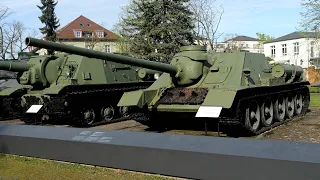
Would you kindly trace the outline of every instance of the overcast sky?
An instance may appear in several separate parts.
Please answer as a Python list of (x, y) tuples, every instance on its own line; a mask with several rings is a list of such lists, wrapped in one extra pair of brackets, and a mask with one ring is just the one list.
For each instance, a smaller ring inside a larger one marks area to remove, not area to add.
[[(299, 13), (301, 12), (300, 0), (217, 0), (216, 4), (221, 4), (224, 8), (224, 12), (220, 26), (218, 31), (221, 33), (235, 33), (252, 37), (256, 37), (256, 32), (266, 33), (272, 36), (277, 37), (296, 31), (299, 27), (299, 23), (301, 18)], [(60, 20), (61, 28), (79, 16), (82, 15), (94, 21), (99, 24), (103, 23), (105, 28), (110, 29), (118, 20), (118, 16), (121, 11), (121, 6), (128, 4), (129, 0), (59, 0), (56, 9), (56, 14)], [(40, 5), (40, 0), (0, 0), (0, 6), (7, 6), (14, 12), (10, 17), (10, 19), (24, 22), (25, 26), (30, 29), (37, 29), (43, 26), (38, 18), (42, 14), (36, 5)]]

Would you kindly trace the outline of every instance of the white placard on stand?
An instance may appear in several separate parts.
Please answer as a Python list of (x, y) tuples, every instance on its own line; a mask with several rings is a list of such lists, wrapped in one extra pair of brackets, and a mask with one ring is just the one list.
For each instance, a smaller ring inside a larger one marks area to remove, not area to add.
[(43, 105), (33, 105), (25, 112), (28, 113), (38, 113), (40, 109), (41, 109)]
[(199, 108), (197, 113), (195, 117), (201, 117), (214, 118), (218, 118), (220, 115), (222, 108), (223, 107), (207, 106), (200, 106), (200, 108)]

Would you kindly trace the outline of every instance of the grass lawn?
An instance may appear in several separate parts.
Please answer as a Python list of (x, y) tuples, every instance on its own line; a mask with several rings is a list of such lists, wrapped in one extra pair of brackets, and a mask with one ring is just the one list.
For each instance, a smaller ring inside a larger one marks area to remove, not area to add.
[(85, 180), (98, 180), (102, 179), (115, 180), (121, 179), (125, 180), (142, 179), (140, 180), (149, 179), (154, 180), (175, 179), (171, 178), (162, 176), (139, 173), (121, 170), (81, 165), (70, 163), (65, 163), (35, 158), (31, 158), (4, 154), (0, 154), (0, 179), (3, 180), (51, 180), (64, 179), (62, 180), (71, 179), (78, 180), (82, 179)]
[(311, 93), (310, 96), (310, 106), (316, 107), (320, 107), (320, 93)]

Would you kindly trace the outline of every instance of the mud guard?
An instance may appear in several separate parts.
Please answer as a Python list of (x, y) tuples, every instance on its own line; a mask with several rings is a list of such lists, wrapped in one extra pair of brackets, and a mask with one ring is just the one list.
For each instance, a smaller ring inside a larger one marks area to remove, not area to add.
[(118, 106), (137, 106), (141, 108), (146, 104), (150, 104), (150, 103), (154, 98), (157, 94), (158, 90), (139, 90), (137, 91), (125, 92), (122, 96), (120, 100), (117, 105)]
[(18, 91), (19, 90), (30, 89), (27, 87), (11, 87), (1, 90), (0, 95), (1, 96), (8, 96)]
[(213, 106), (227, 108), (231, 108), (232, 105), (234, 101), (237, 91), (236, 90), (232, 90), (214, 89), (210, 89), (207, 94), (205, 99), (201, 106)]

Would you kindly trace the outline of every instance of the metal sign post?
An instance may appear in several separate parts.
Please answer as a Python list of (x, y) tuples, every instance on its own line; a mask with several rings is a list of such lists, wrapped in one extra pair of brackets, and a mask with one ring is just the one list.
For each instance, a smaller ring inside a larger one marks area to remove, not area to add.
[[(206, 118), (215, 118), (219, 118), (222, 108), (223, 107), (207, 106), (200, 106), (197, 112), (195, 117)], [(220, 136), (220, 131), (219, 126), (220, 120), (218, 119), (218, 136)], [(205, 128), (206, 136), (207, 134), (207, 122), (205, 118)]]
[[(28, 114), (38, 114), (38, 113), (41, 109), (43, 106), (44, 105), (33, 105), (25, 112)], [(37, 115), (34, 116), (35, 123), (37, 123)], [(42, 119), (40, 119), (41, 121), (41, 126), (42, 124)]]

